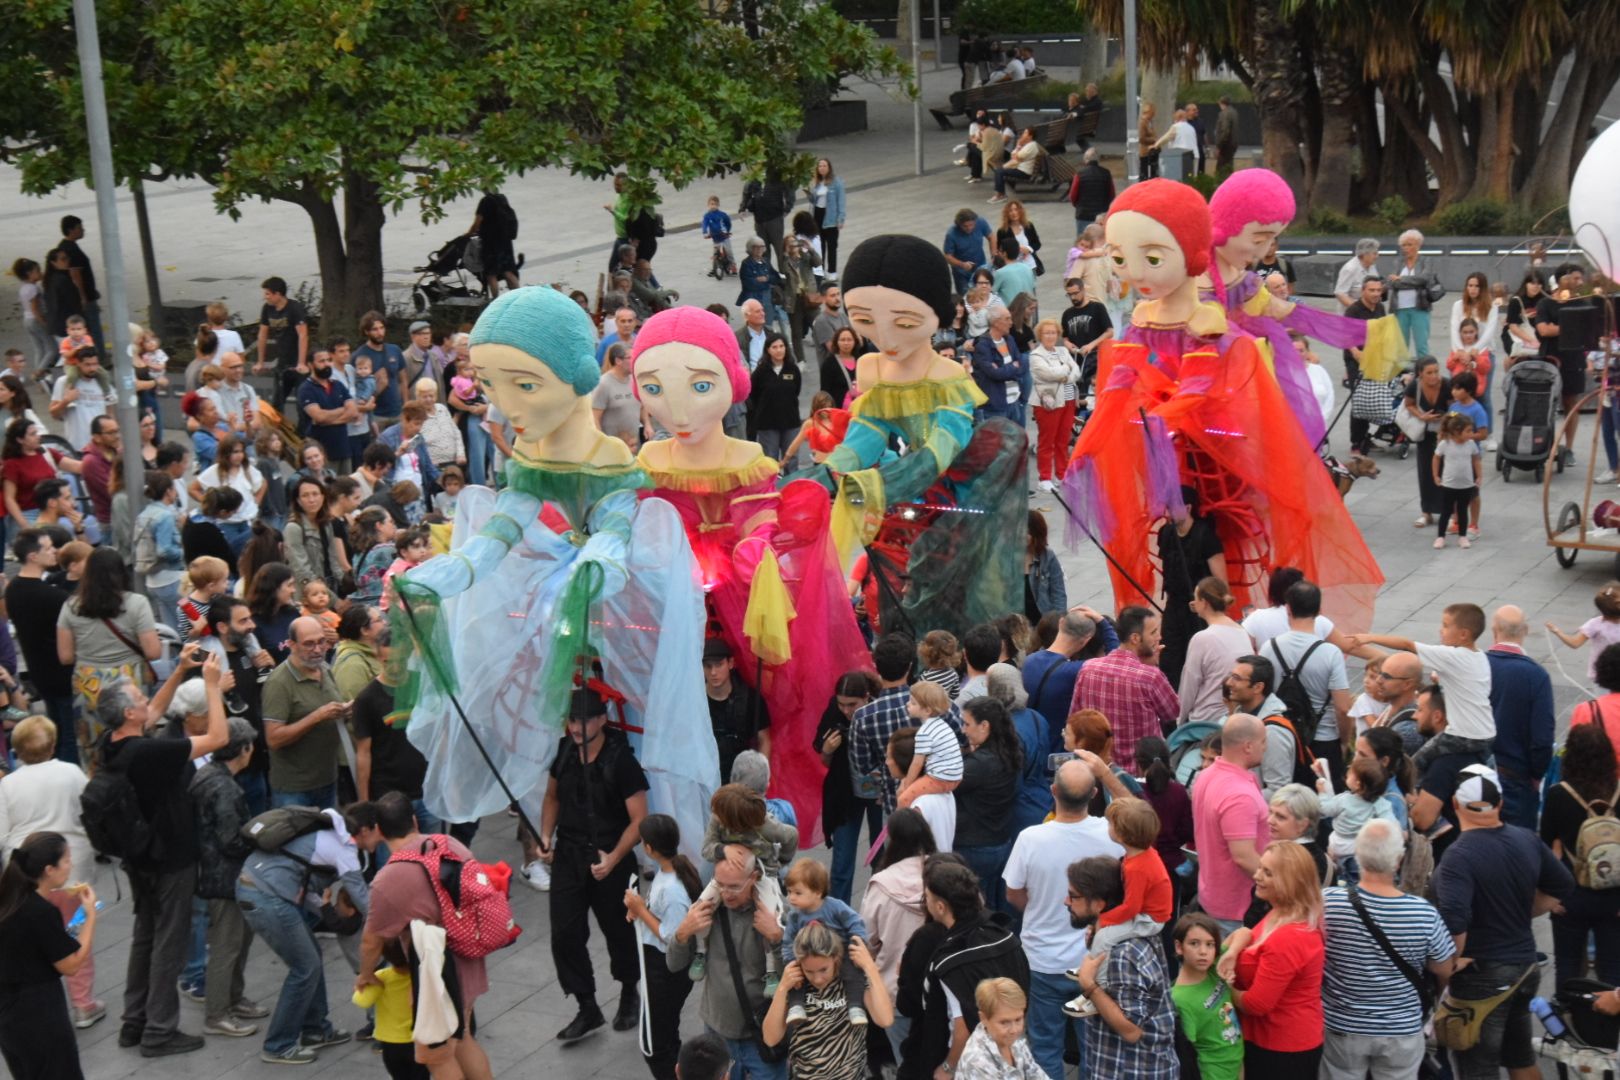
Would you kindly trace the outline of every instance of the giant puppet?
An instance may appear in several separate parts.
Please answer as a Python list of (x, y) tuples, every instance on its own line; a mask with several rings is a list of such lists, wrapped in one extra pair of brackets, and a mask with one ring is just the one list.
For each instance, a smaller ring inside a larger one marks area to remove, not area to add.
[(1023, 564), (1027, 526), (1027, 438), (1022, 428), (1000, 417), (975, 421), (975, 409), (987, 399), (959, 364), (933, 352), (933, 333), (954, 316), (949, 267), (938, 249), (917, 237), (884, 234), (862, 242), (847, 260), (842, 278), (844, 305), (854, 329), (877, 347), (857, 362), (856, 381), (863, 393), (851, 403), (847, 434), (817, 470), (837, 492), (833, 531), (840, 551), (849, 563), (864, 545), (874, 586), (866, 595), (879, 604), (878, 626), (918, 636), (938, 627), (961, 632), (1022, 608)]
[(599, 378), (590, 319), (572, 299), (545, 286), (506, 292), (483, 311), (471, 334), (471, 354), (480, 387), (511, 424), (516, 438), (501, 494), (470, 486), (461, 494), (451, 550), (394, 579), (396, 643), (408, 636), (410, 675), (398, 696), (399, 713), (409, 712), (408, 735), (428, 761), (424, 798), (447, 821), (472, 820), (503, 808), (511, 797), (537, 801), (559, 740), (572, 688), (587, 681), (613, 701), (650, 782), (649, 805), (677, 817), (694, 851), (706, 823), (708, 798), (720, 780), (700, 670), (704, 605), (681, 517), (662, 499), (637, 500), (650, 481), (623, 442), (599, 432), (592, 419), (589, 397)]
[(1122, 336), (1100, 349), (1096, 410), (1077, 443), (1063, 487), (1073, 521), (1109, 552), (1117, 603), (1141, 603), (1144, 589), (1154, 589), (1158, 560), (1147, 540), (1161, 520), (1183, 513), (1181, 485), (1191, 486), (1222, 542), (1229, 582), (1239, 604), (1263, 598), (1257, 587), (1272, 566), (1295, 565), (1324, 589), (1324, 606), (1336, 622), (1352, 628), (1368, 626), (1381, 574), (1254, 338), (1230, 328), (1224, 308), (1199, 298), (1197, 278), (1210, 267), (1211, 227), (1209, 207), (1193, 187), (1164, 179), (1131, 186), (1112, 203), (1105, 228), (1113, 271), (1141, 297)]
[(693, 307), (678, 307), (653, 315), (639, 331), (632, 354), (632, 385), (645, 410), (672, 437), (647, 443), (637, 457), (653, 486), (641, 494), (673, 505), (685, 527), (715, 633), (727, 643), (742, 678), (761, 693), (771, 725), (772, 793), (794, 803), (803, 846), (814, 846), (819, 830), (823, 767), (812, 745), (818, 721), (844, 672), (871, 666), (829, 537), (830, 500), (823, 486), (799, 479), (778, 489), (779, 465), (755, 443), (726, 436), (721, 423), (733, 404), (747, 400), (751, 382), (733, 331), (715, 314)]

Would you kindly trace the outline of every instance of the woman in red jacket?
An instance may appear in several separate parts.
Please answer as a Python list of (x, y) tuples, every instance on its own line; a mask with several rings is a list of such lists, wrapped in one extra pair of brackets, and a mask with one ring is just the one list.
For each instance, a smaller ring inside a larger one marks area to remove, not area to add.
[(1227, 949), (1216, 968), (1219, 975), (1231, 984), (1233, 1000), (1239, 1011), (1245, 1040), (1244, 1080), (1290, 1080), (1317, 1075), (1323, 1041), (1322, 989), (1324, 942), (1320, 926), (1323, 904), (1319, 879), (1309, 852), (1298, 844), (1273, 844), (1264, 851), (1255, 877), (1257, 897), (1271, 903), (1271, 910), (1253, 930), (1239, 929), (1228, 938)]

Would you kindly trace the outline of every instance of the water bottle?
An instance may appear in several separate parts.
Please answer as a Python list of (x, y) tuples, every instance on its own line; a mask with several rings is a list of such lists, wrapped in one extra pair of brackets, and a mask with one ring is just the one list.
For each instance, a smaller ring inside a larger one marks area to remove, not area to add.
[(1530, 1011), (1537, 1017), (1548, 1034), (1554, 1038), (1560, 1038), (1564, 1036), (1567, 1029), (1562, 1021), (1547, 1001), (1539, 995), (1532, 998), (1529, 1004)]
[[(67, 932), (76, 939), (82, 930), (86, 917), (84, 909), (81, 905), (76, 911), (66, 927)], [(98, 912), (104, 908), (104, 904), (98, 900), (95, 906)]]

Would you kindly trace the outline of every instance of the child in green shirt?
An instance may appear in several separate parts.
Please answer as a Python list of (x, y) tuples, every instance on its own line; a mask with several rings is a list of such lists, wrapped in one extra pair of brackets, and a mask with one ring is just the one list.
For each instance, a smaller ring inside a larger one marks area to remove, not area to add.
[(1190, 913), (1181, 917), (1173, 931), (1176, 952), (1182, 964), (1171, 993), (1181, 1027), (1177, 1054), (1194, 1056), (1196, 1061), (1182, 1060), (1183, 1076), (1199, 1076), (1204, 1080), (1239, 1080), (1244, 1056), (1244, 1045), (1229, 986), (1216, 975), (1213, 969), (1220, 950), (1221, 930), (1212, 918), (1202, 913)]

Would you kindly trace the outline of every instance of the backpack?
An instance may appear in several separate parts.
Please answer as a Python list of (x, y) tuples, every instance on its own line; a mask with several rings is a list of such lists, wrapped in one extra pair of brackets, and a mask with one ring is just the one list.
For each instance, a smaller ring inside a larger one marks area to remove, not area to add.
[(1303, 785), (1314, 791), (1318, 777), (1313, 768), (1316, 756), (1310, 748), (1307, 740), (1301, 739), (1298, 731), (1292, 721), (1285, 715), (1275, 715), (1264, 718), (1263, 723), (1269, 727), (1275, 727), (1287, 730), (1294, 739), (1295, 747), (1292, 770), (1292, 782)]
[(110, 732), (98, 742), (96, 751), (100, 766), (81, 793), (81, 820), (94, 851), (130, 862), (154, 861), (162, 857), (162, 844), (152, 823), (142, 809), (135, 789), (126, 772), (127, 764), (122, 753), (112, 761), (107, 760), (107, 751), (111, 744)]
[(240, 835), (262, 852), (287, 854), (281, 850), (291, 840), (320, 830), (334, 828), (331, 818), (319, 808), (300, 806), (286, 806), (271, 809), (254, 817), (241, 827)]
[(472, 959), (482, 958), (513, 943), (521, 932), (514, 919), (507, 893), (511, 869), (501, 862), (490, 866), (471, 859), (464, 862), (454, 854), (443, 835), (427, 836), (420, 848), (390, 851), (390, 862), (412, 862), (421, 866), (428, 877), (439, 905), (441, 924), (446, 933), (449, 950), (456, 955)]
[(1294, 667), (1290, 668), (1284, 660), (1280, 649), (1274, 641), (1267, 643), (1280, 671), (1280, 677), (1274, 692), (1284, 706), (1284, 715), (1290, 720), (1297, 731), (1306, 732), (1313, 736), (1317, 725), (1326, 708), (1319, 710), (1313, 708), (1308, 691), (1299, 677), (1315, 650), (1327, 643), (1318, 639), (1307, 648)]
[[(1620, 819), (1614, 815), (1616, 801), (1620, 799), (1620, 789), (1608, 800), (1595, 800), (1592, 805), (1583, 800), (1566, 781), (1559, 784), (1586, 810), (1588, 816), (1579, 828), (1572, 857), (1574, 877), (1578, 886), (1595, 890), (1606, 890), (1620, 887)], [(1594, 804), (1603, 806), (1601, 813), (1593, 809)]]

